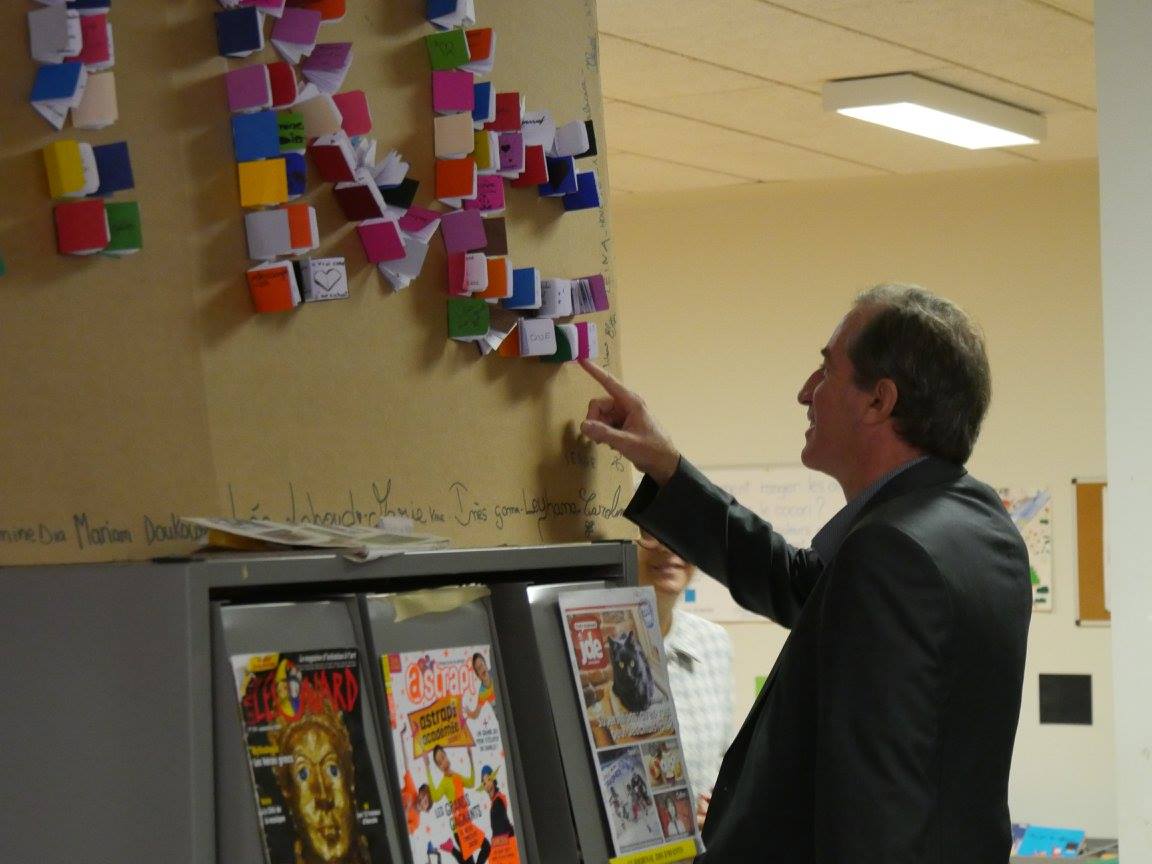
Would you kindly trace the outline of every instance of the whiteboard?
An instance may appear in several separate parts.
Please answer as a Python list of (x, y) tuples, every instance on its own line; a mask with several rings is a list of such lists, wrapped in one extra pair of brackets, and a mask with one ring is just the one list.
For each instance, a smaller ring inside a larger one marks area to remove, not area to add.
[[(838, 482), (826, 475), (812, 471), (800, 465), (762, 465), (738, 467), (705, 467), (701, 469), (709, 479), (731, 494), (743, 505), (767, 521), (794, 546), (807, 547), (816, 533), (846, 502)], [(703, 573), (698, 573), (683, 596), (683, 609), (715, 622), (751, 622), (764, 621), (762, 617), (741, 608), (733, 601), (726, 587)]]

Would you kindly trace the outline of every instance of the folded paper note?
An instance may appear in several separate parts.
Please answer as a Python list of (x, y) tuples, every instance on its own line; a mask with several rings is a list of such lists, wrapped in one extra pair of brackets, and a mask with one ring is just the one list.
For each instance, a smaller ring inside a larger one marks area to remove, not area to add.
[(558, 197), (578, 191), (577, 180), (575, 168), (575, 160), (571, 157), (546, 158), (548, 177), (547, 181), (539, 184), (539, 194), (543, 197)]
[(238, 177), (242, 207), (255, 207), (285, 203), (288, 199), (286, 164), (283, 158), (278, 158), (238, 163)]
[(497, 215), (505, 211), (505, 197), (504, 178), (498, 175), (482, 175), (477, 178), (477, 193), (475, 198), (463, 202), (464, 210), (477, 210), (486, 215)]
[(508, 309), (515, 310), (529, 310), (538, 309), (541, 304), (541, 280), (537, 268), (515, 268), (512, 273), (512, 292), (510, 296), (502, 301), (501, 305)]
[(215, 16), (218, 50), (221, 55), (231, 57), (244, 57), (264, 48), (264, 40), (261, 14), (256, 7), (240, 7), (216, 12)]
[(293, 66), (282, 60), (267, 64), (269, 76), (272, 107), (276, 109), (286, 108), (294, 104), (298, 97), (298, 84)]
[(434, 117), (434, 134), (435, 156), (440, 159), (454, 159), (461, 158), (473, 152), (475, 142), (471, 113), (455, 113)]
[(62, 5), (53, 5), (27, 12), (31, 56), (36, 62), (44, 64), (58, 64), (80, 53), (83, 45), (82, 27), (79, 13)]
[(510, 181), (510, 185), (515, 188), (537, 187), (548, 180), (548, 169), (546, 156), (542, 145), (526, 145), (525, 150), (525, 160), (524, 169), (520, 176)]
[(577, 191), (563, 195), (563, 204), (565, 211), (572, 211), (597, 208), (601, 206), (598, 176), (595, 170), (580, 172), (576, 175)]
[(94, 191), (84, 192), (86, 182), (82, 147), (87, 149), (88, 156), (95, 165), (91, 145), (83, 144), (74, 140), (66, 139), (52, 142), (43, 148), (42, 154), (51, 198), (81, 197)]
[(82, 129), (102, 129), (114, 124), (118, 119), (118, 105), (114, 71), (106, 71), (88, 75), (84, 94), (78, 105), (72, 111), (72, 121), (74, 127)]
[(426, 0), (426, 17), (429, 22), (441, 29), (449, 29), (474, 24), (476, 20), (474, 0)]
[(469, 53), (469, 61), (461, 67), (477, 75), (487, 76), (491, 74), (494, 66), (496, 34), (491, 28), (479, 28), (466, 31), (466, 40)]
[(287, 6), (292, 6), (311, 9), (320, 13), (323, 21), (337, 21), (343, 19), (346, 13), (346, 0), (287, 0)]
[(249, 257), (255, 260), (269, 260), (279, 256), (298, 254), (314, 249), (320, 244), (315, 209), (303, 203), (273, 209), (253, 211), (245, 214), (245, 220)]
[(577, 359), (596, 359), (599, 355), (599, 347), (598, 328), (596, 322), (576, 322), (573, 326), (577, 329), (578, 341)]
[(279, 144), (281, 153), (298, 152), (304, 152), (307, 145), (307, 138), (305, 132), (303, 115), (297, 111), (280, 111), (278, 115)]
[(557, 128), (552, 149), (549, 155), (556, 157), (576, 156), (582, 156), (589, 148), (588, 129), (582, 121), (574, 121)]
[(63, 254), (80, 255), (94, 254), (104, 249), (110, 241), (110, 231), (103, 199), (90, 199), (59, 204), (54, 209), (54, 219), (56, 227), (58, 251)]
[(519, 334), (520, 356), (550, 356), (556, 353), (557, 342), (556, 337), (556, 327), (552, 320), (542, 318), (534, 319), (524, 318), (516, 328)]
[(323, 92), (334, 93), (340, 89), (351, 66), (353, 55), (352, 42), (319, 43), (301, 65), (301, 72), (304, 78)]
[(311, 54), (315, 46), (322, 16), (319, 11), (306, 8), (293, 7), (285, 9), (283, 15), (278, 19), (271, 32), (271, 42), (278, 52), (288, 63), (299, 64), (302, 58)]
[(495, 102), (495, 116), (493, 120), (485, 125), (485, 129), (498, 132), (519, 131), (522, 125), (522, 106), (521, 97), (518, 92), (496, 93)]
[(551, 355), (540, 358), (547, 362), (563, 362), (575, 360), (578, 354), (579, 334), (574, 324), (557, 324), (555, 328), (556, 332), (556, 351)]
[(494, 173), (498, 167), (498, 133), (481, 130), (474, 132), (472, 156), (476, 162), (478, 173)]
[(93, 146), (93, 152), (100, 184), (95, 193), (100, 196), (108, 196), (117, 192), (134, 188), (134, 177), (127, 142), (123, 141)]
[(514, 178), (523, 173), (525, 166), (525, 152), (524, 135), (520, 132), (503, 132), (498, 135), (498, 171), (503, 177)]
[(505, 219), (500, 217), (483, 218), (483, 224), (486, 242), (484, 250), (488, 256), (508, 255), (508, 248)]
[(393, 261), (380, 262), (377, 266), (380, 271), (389, 281), (395, 290), (403, 290), (421, 273), (428, 250), (428, 245), (413, 236), (406, 234), (402, 234), (402, 241), (405, 253), (404, 257)]
[(139, 206), (137, 202), (131, 201), (114, 202), (110, 201), (104, 203), (109, 227), (109, 243), (101, 252), (106, 255), (121, 256), (132, 254), (142, 249), (142, 236)]
[[(420, 183), (413, 178), (406, 178), (399, 184), (392, 187), (378, 186), (384, 201), (388, 206), (405, 212), (412, 206)], [(404, 214), (397, 214), (397, 220)]]
[(482, 252), (465, 253), (464, 260), (464, 294), (475, 295), (487, 289), (488, 285), (489, 271), (486, 257)]
[(288, 192), (288, 196), (291, 200), (305, 194), (307, 182), (307, 169), (304, 154), (297, 152), (289, 152), (282, 154), (285, 164)]
[(359, 172), (356, 181), (337, 183), (333, 189), (333, 193), (347, 221), (361, 221), (384, 218), (386, 206), (379, 190), (368, 172)]
[(272, 313), (293, 310), (301, 301), (300, 292), (292, 262), (270, 262), (249, 269), (246, 274), (250, 295), (257, 312), (262, 313)]
[(505, 257), (486, 257), (487, 284), (484, 290), (474, 295), (487, 301), (496, 302), (510, 297), (513, 291), (512, 270), (509, 260)]
[(486, 245), (486, 237), (482, 218), (478, 211), (458, 210), (444, 214), (441, 218), (440, 224), (446, 252), (450, 254), (484, 249)]
[(425, 39), (432, 70), (444, 70), (455, 69), (467, 63), (470, 57), (467, 40), (464, 31), (459, 29), (455, 29), (428, 35)]
[(41, 65), (37, 70), (30, 98), (33, 108), (57, 130), (62, 128), (67, 117), (68, 111), (78, 106), (82, 101), (86, 87), (88, 74), (83, 64), (79, 62), (64, 62), (56, 65)]
[(538, 146), (543, 147), (545, 153), (550, 152), (553, 147), (557, 130), (555, 122), (548, 111), (532, 111), (523, 113), (521, 123), (521, 130), (524, 136), (525, 147)]
[(274, 158), (280, 155), (279, 125), (277, 112), (270, 110), (266, 110), (253, 113), (233, 114), (231, 120), (235, 159), (239, 162), (250, 161), (266, 158)]
[(405, 214), (398, 220), (398, 225), (403, 232), (425, 244), (429, 243), (440, 224), (442, 213), (418, 207), (410, 207)]
[(360, 90), (335, 93), (332, 97), (341, 114), (341, 127), (351, 137), (361, 136), (369, 134), (372, 129), (372, 119), (365, 92)]
[(436, 198), (453, 206), (460, 206), (463, 200), (476, 197), (477, 188), (477, 171), (475, 161), (469, 157), (461, 159), (436, 159)]
[(609, 302), (604, 277), (599, 274), (572, 280), (572, 294), (573, 314), (580, 315), (609, 310)]
[[(286, 0), (240, 0), (239, 5), (244, 6), (254, 6), (260, 10), (264, 14), (277, 18), (281, 17), (284, 11), (286, 4)], [(223, 5), (227, 6), (234, 5), (238, 5), (232, 0), (225, 0)]]
[(322, 180), (331, 183), (354, 181), (357, 163), (353, 146), (348, 136), (342, 129), (332, 134), (321, 136), (313, 141), (308, 150)]
[(293, 109), (303, 116), (306, 138), (314, 138), (335, 133), (342, 128), (342, 115), (331, 94), (317, 92), (312, 84), (308, 86), (314, 91), (306, 94), (307, 88), (301, 93), (301, 97)]
[(339, 299), (347, 299), (349, 295), (345, 258), (341, 257), (325, 257), (323, 258), (306, 258), (299, 262), (301, 278), (300, 286), (304, 302), (318, 302)]
[(473, 86), (473, 99), (474, 105), (472, 111), (473, 120), (475, 125), (482, 126), (495, 119), (496, 104), (495, 99), (496, 94), (491, 82), (479, 82)]
[(489, 329), (490, 319), (490, 306), (482, 300), (470, 297), (449, 297), (447, 301), (448, 338), (463, 341), (475, 341), (484, 337)]
[(357, 224), (357, 231), (369, 263), (376, 263), (401, 259), (406, 256), (399, 229), (395, 221), (387, 219), (372, 219)]
[(460, 112), (471, 113), (475, 105), (475, 93), (474, 76), (470, 72), (458, 70), (432, 71), (432, 96), (433, 110), (438, 113), (445, 114)]
[(111, 69), (115, 60), (112, 30), (106, 13), (91, 13), (80, 16), (80, 26), (82, 38), (82, 46), (76, 56), (67, 58), (78, 60), (84, 64), (90, 72)]
[(541, 303), (538, 314), (542, 318), (554, 318), (571, 316), (573, 314), (572, 281), (565, 279), (547, 279), (541, 281)]
[(235, 113), (263, 110), (271, 107), (272, 100), (268, 69), (265, 64), (256, 64), (227, 71), (224, 76), (230, 110)]

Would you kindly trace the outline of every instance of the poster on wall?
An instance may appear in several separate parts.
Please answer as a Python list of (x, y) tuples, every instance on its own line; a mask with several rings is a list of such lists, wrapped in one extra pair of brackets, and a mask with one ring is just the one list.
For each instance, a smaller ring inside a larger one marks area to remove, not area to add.
[(559, 603), (571, 664), (599, 786), (602, 803), (618, 861), (659, 851), (658, 860), (671, 862), (691, 859), (697, 854), (696, 825), (680, 743), (677, 719), (667, 676), (666, 660), (657, 620), (655, 596), (651, 588), (624, 588), (599, 591), (581, 591), (560, 595)]
[(503, 732), (497, 710), (498, 689), (493, 677), (491, 645), (478, 645), (386, 654), (381, 657), (390, 721), (392, 742), (396, 753), (397, 785), (406, 820), (408, 843), (413, 861), (440, 864), (471, 861), (492, 864), (518, 864), (521, 860), (513, 821), (512, 788)]
[[(702, 469), (708, 478), (735, 497), (741, 504), (767, 521), (794, 546), (807, 547), (816, 533), (846, 502), (838, 483), (830, 477), (797, 465), (776, 466), (706, 467)], [(733, 599), (725, 586), (701, 572), (693, 579), (684, 595), (683, 609), (717, 623), (744, 622), (764, 622), (764, 618), (740, 607)]]
[(340, 648), (308, 651), (233, 655), (231, 659), (261, 826), (267, 864), (295, 864), (302, 861), (336, 861), (363, 864), (385, 857), (386, 836), (379, 796), (366, 746), (362, 704), (363, 694), (355, 649)]
[(1052, 559), (1052, 498), (1050, 490), (1042, 488), (1005, 488), (997, 490), (1005, 507), (1024, 540), (1027, 548), (1033, 596), (1033, 611), (1051, 611), (1053, 602)]

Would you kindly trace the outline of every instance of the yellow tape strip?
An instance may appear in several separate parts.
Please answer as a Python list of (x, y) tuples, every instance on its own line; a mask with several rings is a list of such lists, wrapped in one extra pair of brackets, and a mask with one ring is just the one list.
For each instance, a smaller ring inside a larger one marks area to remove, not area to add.
[(423, 614), (448, 612), (491, 594), (486, 586), (450, 586), (441, 588), (393, 594), (389, 598), (395, 610), (395, 619), (397, 623)]
[(652, 849), (648, 849), (608, 859), (610, 864), (672, 864), (672, 862), (690, 861), (697, 855), (695, 840), (687, 839)]

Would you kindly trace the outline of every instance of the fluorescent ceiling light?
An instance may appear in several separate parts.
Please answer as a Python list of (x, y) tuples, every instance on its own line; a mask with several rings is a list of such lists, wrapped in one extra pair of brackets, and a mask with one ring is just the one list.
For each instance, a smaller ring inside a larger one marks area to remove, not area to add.
[(827, 82), (823, 89), (824, 108), (852, 117), (969, 149), (979, 149), (1040, 143), (1045, 137), (1046, 125), (1043, 115), (908, 73)]

